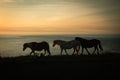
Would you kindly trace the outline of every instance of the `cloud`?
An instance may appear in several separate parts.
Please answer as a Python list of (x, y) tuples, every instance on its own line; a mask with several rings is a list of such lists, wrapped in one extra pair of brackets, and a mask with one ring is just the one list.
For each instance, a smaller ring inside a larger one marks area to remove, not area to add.
[(76, 3), (76, 1), (78, 5), (83, 4), (88, 7), (94, 10), (90, 12), (92, 12), (92, 13), (85, 15), (88, 16), (98, 16), (101, 17), (99, 16), (103, 17), (103, 21), (108, 22), (113, 22), (114, 24), (114, 22), (118, 24), (120, 23), (120, 14), (119, 16), (120, 12), (120, 4), (119, 6), (120, 0), (70, 0)]
[(1, 0), (0, 2), (2, 3), (6, 3), (15, 2), (17, 0)]
[[(17, 6), (27, 7), (35, 5), (34, 6), (40, 5), (38, 6), (43, 5), (56, 5), (55, 8), (58, 4), (60, 6), (61, 3), (61, 6), (63, 9), (64, 7), (65, 6), (68, 6), (69, 10), (71, 7), (71, 12), (74, 13), (75, 13), (75, 12), (79, 14), (84, 13), (83, 15), (90, 16), (101, 16), (107, 18), (109, 20), (113, 21), (113, 19), (115, 20), (119, 20), (118, 17), (119, 19), (120, 9), (120, 4), (119, 6), (120, 0), (0, 0), (0, 2), (3, 2), (7, 5), (5, 6), (9, 6), (7, 7), (11, 6), (9, 7), (14, 6), (11, 8), (15, 7), (13, 8), (17, 8)], [(83, 10), (85, 11), (86, 9), (86, 13), (82, 12)], [(77, 6), (77, 8), (74, 8), (74, 6)], [(63, 6), (62, 4), (64, 4), (64, 6)], [(80, 8), (82, 7), (83, 9)], [(90, 9), (87, 9), (88, 8)]]
[[(43, 24), (44, 21), (45, 25), (47, 21), (51, 23), (50, 26), (52, 23), (51, 24), (52, 20), (54, 25), (54, 20), (56, 23), (55, 27), (57, 24), (57, 20), (59, 24), (59, 25), (63, 26), (65, 25), (61, 25), (63, 21), (71, 25), (78, 23), (78, 30), (82, 30), (83, 29), (79, 26), (82, 26), (82, 23), (86, 22), (88, 28), (95, 30), (108, 30), (112, 31), (113, 30), (117, 32), (118, 32), (120, 25), (118, 25), (120, 22), (120, 4), (119, 6), (120, 0), (0, 0), (0, 3), (1, 1), (3, 6), (4, 4), (6, 8), (7, 5), (7, 12), (8, 10), (10, 11), (9, 14), (12, 13), (10, 14), (14, 15), (12, 18), (16, 15), (15, 19), (16, 18), (18, 18), (18, 19), (22, 18), (21, 21), (22, 21), (26, 20), (27, 22), (27, 17), (30, 18), (28, 21), (31, 19), (31, 20), (37, 20), (40, 22), (41, 20)], [(32, 16), (34, 17), (34, 14), (36, 17), (33, 19)], [(94, 27), (91, 27), (92, 23), (93, 24), (96, 24), (92, 26)], [(102, 25), (102, 27), (100, 26), (97, 27), (97, 25)], [(83, 24), (83, 28), (85, 27)], [(20, 16), (23, 15), (22, 17)], [(20, 23), (19, 21), (18, 23)]]

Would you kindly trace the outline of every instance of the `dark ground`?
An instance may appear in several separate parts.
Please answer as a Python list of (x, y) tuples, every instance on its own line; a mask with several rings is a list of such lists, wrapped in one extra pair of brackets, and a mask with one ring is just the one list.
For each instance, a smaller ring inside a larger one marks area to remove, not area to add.
[(71, 56), (45, 56), (41, 57), (29, 56), (22, 56), (10, 58), (0, 58), (0, 77), (7, 78), (14, 78), (16, 77), (21, 78), (25, 77), (28, 78), (32, 78), (35, 80), (37, 80), (34, 78), (41, 79), (42, 78), (46, 79), (46, 78), (51, 80), (52, 79), (60, 80), (64, 79), (68, 80), (79, 79), (77, 80), (84, 79), (89, 79), (102, 80), (107, 79), (107, 80), (111, 79), (115, 80), (120, 77), (120, 54), (114, 53), (107, 53), (109, 54), (99, 55), (85, 55), (75, 56), (77, 55)]

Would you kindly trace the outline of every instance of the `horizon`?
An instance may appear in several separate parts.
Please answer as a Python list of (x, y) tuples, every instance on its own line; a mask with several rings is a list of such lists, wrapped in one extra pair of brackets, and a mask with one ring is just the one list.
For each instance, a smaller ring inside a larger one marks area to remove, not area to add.
[(120, 14), (120, 4), (119, 6), (120, 1), (118, 0), (73, 0), (1, 0), (0, 3), (0, 7), (1, 11), (0, 16), (0, 35), (9, 35), (7, 34), (14, 35), (54, 35), (59, 34), (57, 35), (62, 35), (67, 34), (65, 35), (76, 34), (120, 34), (120, 23), (119, 25), (120, 19), (119, 20)]
[(61, 35), (59, 36), (67, 35), (65, 36), (69, 35), (67, 36), (76, 35), (98, 35), (96, 36), (100, 35), (104, 36), (104, 35), (108, 36), (112, 35), (115, 36), (113, 35), (118, 36), (120, 35), (120, 34), (34, 34), (30, 33), (32, 34), (0, 34), (0, 36), (48, 36)]

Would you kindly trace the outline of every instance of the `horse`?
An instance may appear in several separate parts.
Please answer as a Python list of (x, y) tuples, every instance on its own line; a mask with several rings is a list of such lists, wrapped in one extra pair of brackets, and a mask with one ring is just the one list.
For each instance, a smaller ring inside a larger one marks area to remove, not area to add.
[[(72, 49), (73, 47), (74, 50), (72, 54), (74, 55), (75, 51), (78, 53), (76, 54), (78, 54), (80, 47), (80, 42), (76, 40), (67, 41), (59, 40), (54, 40), (53, 43), (53, 48), (55, 45), (59, 45), (61, 49), (61, 56), (64, 49), (65, 52), (67, 56), (68, 54), (66, 50), (67, 49)], [(78, 51), (77, 49), (78, 47)]]
[[(87, 48), (91, 48), (94, 47), (94, 48), (93, 55), (97, 49), (97, 53), (99, 56), (99, 49), (101, 50), (102, 52), (103, 50), (100, 40), (96, 39), (92, 39), (90, 40), (84, 39), (80, 37), (75, 37), (75, 40), (77, 40), (81, 42), (82, 51), (81, 55), (82, 53), (83, 55), (84, 47), (89, 55), (90, 54)], [(98, 50), (98, 45), (99, 47), (99, 48)]]
[(35, 56), (35, 51), (40, 51), (44, 50), (44, 51), (46, 55), (46, 50), (49, 54), (50, 56), (51, 54), (49, 49), (49, 45), (48, 42), (44, 41), (38, 43), (36, 42), (24, 43), (23, 46), (23, 50), (24, 52), (26, 48), (29, 48), (33, 51), (30, 52), (30, 56), (33, 52), (34, 54)]

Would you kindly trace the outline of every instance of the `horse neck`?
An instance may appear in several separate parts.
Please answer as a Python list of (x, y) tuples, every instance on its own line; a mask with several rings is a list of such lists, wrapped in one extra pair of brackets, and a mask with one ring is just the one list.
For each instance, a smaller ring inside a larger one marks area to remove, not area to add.
[(31, 46), (33, 45), (29, 43), (28, 45), (27, 43), (27, 48), (31, 48), (31, 50), (33, 46)]
[(60, 46), (66, 43), (65, 41), (59, 41), (56, 43), (60, 45)]
[(84, 42), (89, 41), (89, 40), (81, 38), (80, 41)]

